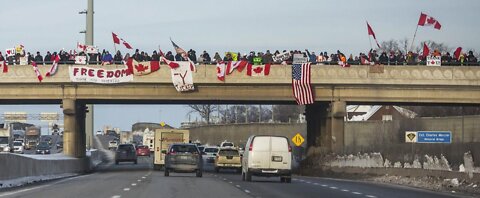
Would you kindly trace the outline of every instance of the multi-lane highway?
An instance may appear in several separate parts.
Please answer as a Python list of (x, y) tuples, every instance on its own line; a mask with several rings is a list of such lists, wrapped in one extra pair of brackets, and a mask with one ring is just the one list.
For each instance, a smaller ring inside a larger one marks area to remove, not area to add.
[(101, 165), (95, 173), (33, 185), (8, 190), (0, 193), (0, 198), (9, 197), (25, 197), (29, 198), (46, 197), (82, 197), (116, 198), (123, 197), (133, 197), (137, 198), (144, 197), (220, 197), (224, 198), (237, 197), (289, 197), (338, 197), (371, 198), (378, 197), (397, 198), (413, 198), (417, 197), (426, 198), (459, 197), (453, 194), (445, 194), (412, 188), (390, 185), (369, 183), (356, 181), (294, 176), (292, 183), (280, 183), (279, 178), (263, 178), (253, 177), (254, 182), (244, 182), (238, 173), (230, 172), (222, 172), (218, 173), (210, 172), (211, 166), (204, 167), (207, 171), (202, 178), (197, 178), (194, 174), (182, 173), (172, 173), (170, 177), (164, 177), (162, 171), (152, 171), (152, 158), (141, 157), (137, 165), (130, 163), (123, 163), (119, 165), (109, 164)]

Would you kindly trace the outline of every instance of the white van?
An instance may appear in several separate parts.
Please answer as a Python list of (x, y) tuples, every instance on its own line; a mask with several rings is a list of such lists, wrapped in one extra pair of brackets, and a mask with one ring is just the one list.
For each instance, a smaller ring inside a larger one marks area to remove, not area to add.
[(253, 135), (248, 138), (242, 161), (242, 180), (252, 181), (252, 176), (264, 176), (268, 177), (275, 176), (279, 176), (281, 182), (291, 183), (291, 176), (292, 172), (291, 169), (292, 155), (291, 148), (289, 144), (289, 138), (282, 136)]

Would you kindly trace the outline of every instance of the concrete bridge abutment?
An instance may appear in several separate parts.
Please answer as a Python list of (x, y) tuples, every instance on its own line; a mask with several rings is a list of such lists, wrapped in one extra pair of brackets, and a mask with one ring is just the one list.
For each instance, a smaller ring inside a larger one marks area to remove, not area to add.
[(345, 145), (344, 140), (344, 125), (345, 123), (344, 119), (346, 115), (346, 101), (323, 102), (307, 105), (305, 111), (307, 123), (307, 150), (311, 153), (313, 152), (309, 150), (315, 150), (314, 153), (343, 153)]

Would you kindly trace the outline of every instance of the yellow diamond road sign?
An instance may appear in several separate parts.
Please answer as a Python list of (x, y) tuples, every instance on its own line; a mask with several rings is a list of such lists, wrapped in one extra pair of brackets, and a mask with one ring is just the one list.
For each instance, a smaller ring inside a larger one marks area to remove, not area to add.
[(165, 122), (161, 121), (163, 122), (160, 122), (160, 124), (163, 128), (165, 126)]
[(304, 139), (300, 133), (298, 133), (292, 138), (292, 142), (297, 146), (301, 146), (304, 141)]

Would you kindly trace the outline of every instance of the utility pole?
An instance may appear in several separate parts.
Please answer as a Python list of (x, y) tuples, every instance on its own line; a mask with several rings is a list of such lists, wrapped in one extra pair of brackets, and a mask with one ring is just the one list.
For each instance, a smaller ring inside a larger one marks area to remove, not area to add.
[[(94, 4), (93, 0), (86, 0), (88, 1), (87, 6), (87, 10), (79, 12), (79, 14), (86, 14), (86, 30), (79, 33), (85, 33), (85, 45), (88, 45), (93, 46), (94, 44), (94, 16), (93, 18), (94, 10)], [(91, 148), (91, 143), (93, 139), (94, 123), (94, 105), (92, 104), (87, 104), (88, 112), (86, 113), (85, 128), (87, 147), (87, 148)]]

